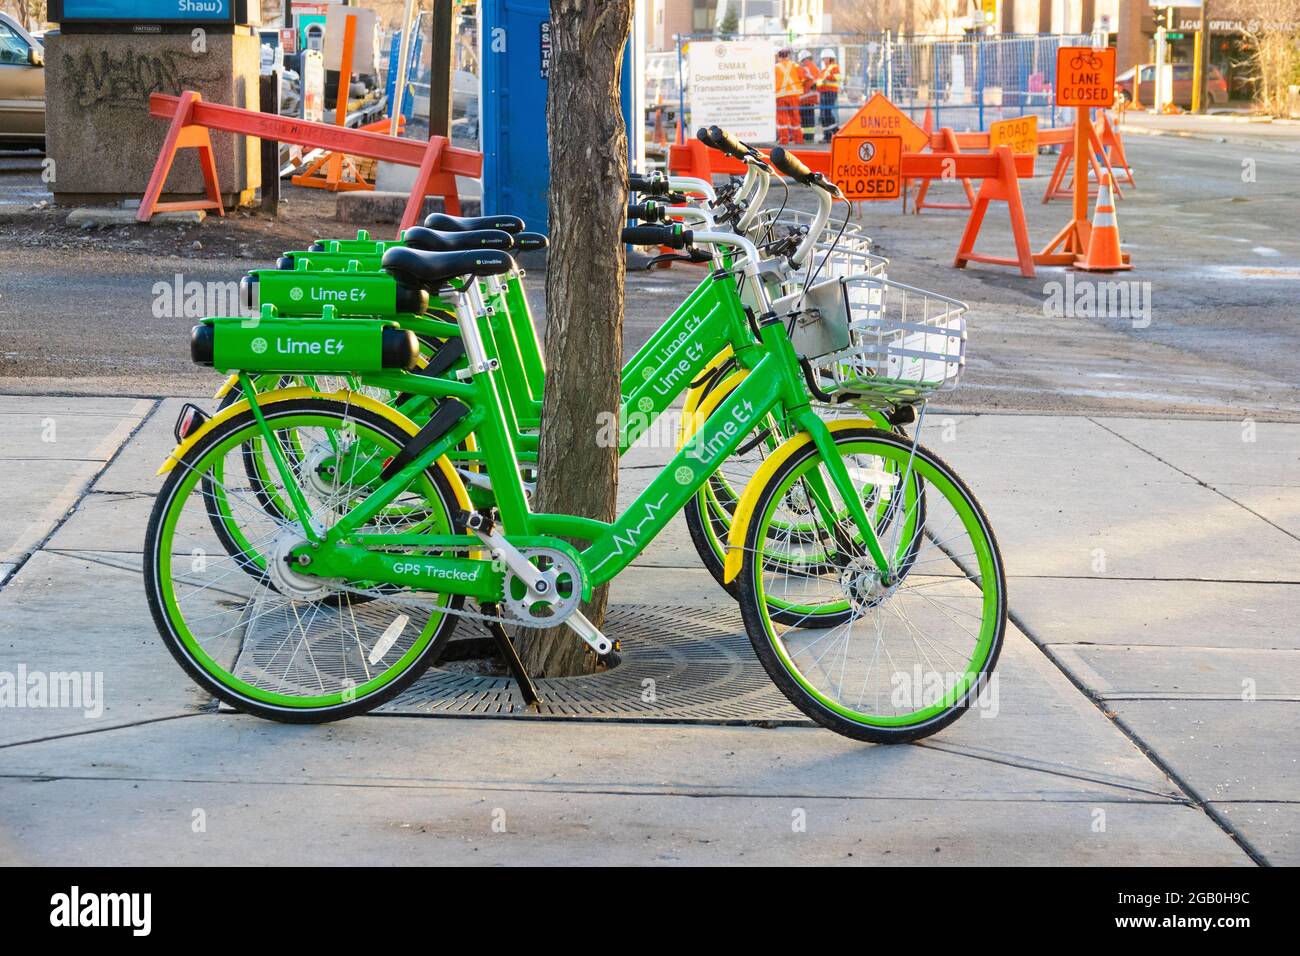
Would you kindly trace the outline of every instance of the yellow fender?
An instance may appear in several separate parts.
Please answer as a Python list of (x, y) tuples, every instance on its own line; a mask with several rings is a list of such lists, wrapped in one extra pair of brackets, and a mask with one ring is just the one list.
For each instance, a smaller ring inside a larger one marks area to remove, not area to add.
[[(367, 409), (390, 421), (407, 434), (413, 436), (419, 431), (419, 427), (407, 417), (389, 406), (361, 393), (345, 391), (322, 394), (305, 385), (270, 391), (258, 396), (259, 408), (302, 398), (318, 398), (331, 399)], [(212, 417), (174, 449), (164, 461), (156, 473), (161, 476), (171, 471), (177, 463), (202, 437), (227, 420), (249, 409), (249, 402), (245, 399), (231, 405)], [(474, 509), (463, 483), (448, 459), (444, 456), (436, 462), (452, 488), (460, 507), (468, 511)]]
[(739, 370), (726, 377), (721, 383), (701, 399), (697, 396), (694, 403), (688, 401), (684, 407), (677, 445), (677, 451), (685, 446), (716, 408), (747, 377), (747, 370)]
[[(782, 443), (762, 464), (747, 484), (737, 505), (728, 536), (724, 569), (724, 581), (728, 583), (734, 580), (741, 571), (744, 557), (744, 544), (749, 524), (760, 493), (783, 463), (813, 441), (808, 432), (801, 432)], [(855, 419), (845, 418), (826, 423), (831, 434), (853, 428), (878, 429), (878, 424), (868, 419)]]
[[(706, 383), (702, 381), (700, 385), (690, 388), (686, 393), (683, 405), (683, 418), (682, 427), (679, 433), (679, 447), (690, 436), (685, 433), (686, 423), (692, 416), (699, 404), (703, 395)], [(707, 364), (697, 377), (698, 380), (707, 378), (708, 374), (732, 357), (733, 353), (731, 346), (727, 345)]]
[(213, 396), (214, 399), (219, 400), (225, 397), (238, 383), (238, 373), (231, 373), (226, 379)]

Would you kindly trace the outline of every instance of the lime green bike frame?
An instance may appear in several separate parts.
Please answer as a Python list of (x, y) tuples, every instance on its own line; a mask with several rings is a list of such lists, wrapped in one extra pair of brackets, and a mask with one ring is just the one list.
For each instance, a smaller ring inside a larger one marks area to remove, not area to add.
[[(308, 542), (293, 551), (299, 573), (349, 580), (377, 581), (415, 589), (467, 595), (489, 603), (500, 599), (505, 577), (500, 565), (482, 558), (393, 553), (392, 548), (482, 550), (483, 543), (477, 536), (365, 532), (361, 531), (429, 467), (474, 434), (478, 439), (487, 473), (491, 480), (502, 533), (513, 547), (549, 547), (573, 553), (583, 574), (582, 596), (613, 578), (638, 556), (765, 416), (777, 412), (795, 431), (809, 434), (823, 456), (826, 476), (816, 473), (809, 486), (815, 505), (829, 520), (838, 514), (829, 493), (832, 486), (858, 526), (863, 546), (887, 580), (889, 567), (864, 506), (836, 449), (831, 432), (811, 407), (798, 359), (781, 322), (770, 314), (747, 344), (747, 373), (635, 501), (612, 523), (573, 515), (532, 512), (519, 472), (519, 460), (498, 388), (498, 371), (483, 359), (479, 348), (488, 328), (488, 315), (475, 312), (462, 302), (459, 318), (462, 336), (473, 336), (470, 351), (473, 373), (466, 382), (393, 373), (369, 377), (375, 384), (460, 401), (468, 410), (448, 430), (398, 470), (369, 488), (369, 493), (328, 529), (302, 528)], [(712, 294), (692, 297), (697, 328), (671, 352), (685, 360), (674, 380), (687, 387), (694, 364), (683, 351), (720, 314), (732, 319), (745, 313), (731, 274), (715, 272), (705, 284)], [(286, 486), (294, 486), (293, 474), (281, 456), (272, 456)], [(642, 385), (655, 402), (661, 398), (655, 384), (671, 384), (665, 377)], [(697, 359), (699, 370), (713, 358), (713, 352)], [(587, 542), (579, 552), (564, 538)], [(256, 396), (249, 394), (256, 415)]]

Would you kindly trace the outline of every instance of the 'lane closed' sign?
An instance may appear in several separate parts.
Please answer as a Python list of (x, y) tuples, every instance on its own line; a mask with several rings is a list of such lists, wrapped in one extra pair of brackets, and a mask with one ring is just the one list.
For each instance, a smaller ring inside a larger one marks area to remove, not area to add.
[(1062, 47), (1057, 50), (1056, 105), (1066, 107), (1109, 107), (1113, 105), (1115, 92), (1116, 49), (1110, 47), (1098, 49), (1090, 47)]
[(901, 161), (903, 150), (903, 139), (898, 136), (877, 136), (869, 137), (836, 135), (832, 141), (832, 179), (850, 201), (897, 199), (901, 194)]

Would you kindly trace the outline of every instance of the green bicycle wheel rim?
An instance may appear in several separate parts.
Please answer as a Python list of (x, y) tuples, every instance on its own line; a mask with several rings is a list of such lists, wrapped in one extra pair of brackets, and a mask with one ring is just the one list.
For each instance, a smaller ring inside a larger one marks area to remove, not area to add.
[[(762, 561), (753, 561), (753, 573), (756, 577), (757, 593), (762, 596), (759, 606), (768, 642), (784, 669), (812, 698), (832, 712), (851, 721), (871, 726), (897, 727), (923, 723), (949, 710), (965, 697), (983, 670), (996, 638), (998, 626), (997, 603), (1000, 599), (998, 589), (987, 587), (983, 590), (981, 631), (965, 672), (941, 700), (908, 714), (888, 715), (865, 714), (854, 710), (827, 696), (809, 682), (788, 655), (783, 642), (777, 639), (768, 610), (768, 599), (762, 584)], [(936, 488), (958, 515), (971, 539), (978, 561), (981, 581), (997, 581), (991, 542), (979, 517), (958, 489), (926, 459), (917, 454), (910, 465), (928, 486)], [(820, 456), (812, 454), (791, 471), (778, 488), (761, 518), (759, 528), (761, 534), (773, 511), (789, 488), (800, 476), (819, 464)], [(837, 443), (837, 448), (844, 446), (866, 446), (872, 449), (870, 453), (884, 458), (907, 457), (911, 450), (872, 440), (860, 439), (852, 442)]]
[[(173, 539), (176, 525), (183, 508), (175, 506), (186, 501), (203, 474), (206, 462), (214, 455), (224, 456), (232, 446), (242, 444), (249, 432), (257, 433), (258, 425), (251, 423), (210, 448), (186, 473), (175, 489), (159, 539), (160, 543), (156, 571), (160, 594), (171, 625), (194, 662), (208, 675), (237, 694), (262, 703), (290, 709), (316, 709), (349, 703), (375, 693), (404, 673), (424, 652), (445, 615), (433, 612), (418, 638), (404, 655), (383, 672), (365, 683), (338, 693), (310, 696), (284, 695), (251, 685), (229, 673), (208, 655), (187, 625), (176, 600), (172, 583), (170, 554), (164, 557), (165, 543)], [(333, 416), (299, 413), (267, 419), (277, 427), (317, 427), (339, 421)], [(364, 428), (378, 444), (388, 445), (394, 453), (397, 447), (384, 436), (363, 425), (358, 425), (358, 431)], [(441, 532), (449, 532), (451, 526), (443, 508)], [(450, 600), (448, 595), (438, 595), (439, 602)]]

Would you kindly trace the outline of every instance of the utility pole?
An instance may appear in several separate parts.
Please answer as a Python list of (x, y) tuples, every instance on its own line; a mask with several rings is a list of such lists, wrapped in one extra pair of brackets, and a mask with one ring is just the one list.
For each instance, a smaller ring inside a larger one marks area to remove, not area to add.
[(1195, 35), (1193, 92), (1192, 113), (1203, 113), (1209, 105), (1208, 92), (1208, 79), (1211, 43), (1210, 20), (1210, 0), (1202, 0), (1200, 27)]
[(454, 67), (453, 34), (453, 0), (434, 0), (431, 21), (431, 61), (429, 123), (430, 136), (442, 136), (450, 139), (452, 108), (452, 75)]

